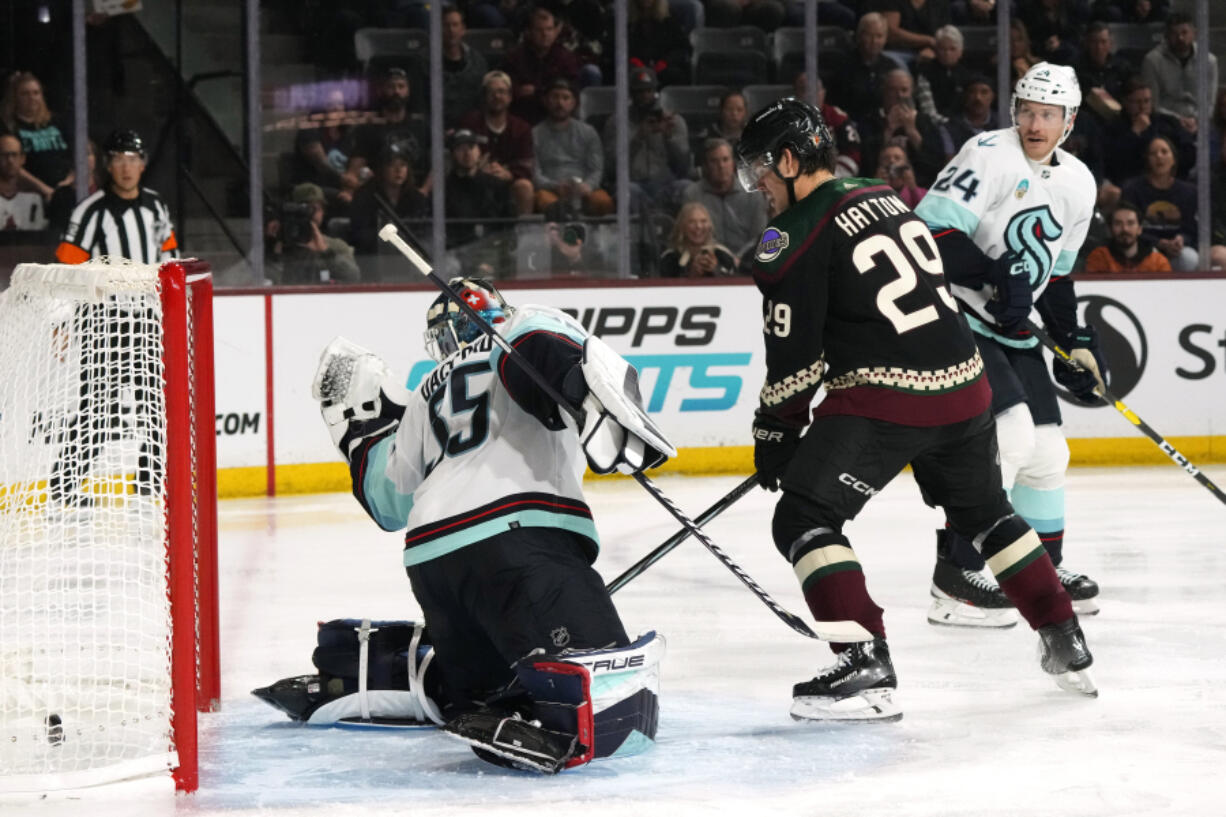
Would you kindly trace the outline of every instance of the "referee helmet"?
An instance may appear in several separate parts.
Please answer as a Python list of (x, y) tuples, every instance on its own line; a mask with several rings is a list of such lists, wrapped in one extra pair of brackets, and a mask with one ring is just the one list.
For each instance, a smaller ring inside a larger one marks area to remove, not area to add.
[(103, 145), (103, 149), (108, 161), (113, 154), (135, 153), (143, 160), (147, 157), (142, 138), (136, 131), (128, 129), (120, 129), (114, 131), (108, 136)]

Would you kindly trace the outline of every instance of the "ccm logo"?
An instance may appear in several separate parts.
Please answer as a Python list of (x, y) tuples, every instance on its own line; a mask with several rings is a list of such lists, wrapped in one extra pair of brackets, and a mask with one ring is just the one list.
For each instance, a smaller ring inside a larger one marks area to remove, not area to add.
[(850, 487), (854, 490), (868, 497), (872, 497), (878, 493), (878, 490), (864, 482), (847, 473), (843, 473), (838, 478), (841, 483)]
[(763, 428), (753, 428), (753, 435), (756, 439), (767, 442), (781, 442), (783, 439), (783, 432), (776, 430), (771, 430)]

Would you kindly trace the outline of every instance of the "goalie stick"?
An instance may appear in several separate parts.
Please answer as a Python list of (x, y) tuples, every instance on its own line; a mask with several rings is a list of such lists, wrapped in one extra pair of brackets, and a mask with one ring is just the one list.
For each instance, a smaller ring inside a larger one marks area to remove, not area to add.
[[(810, 628), (801, 618), (782, 607), (751, 577), (716, 545), (681, 509), (659, 490), (647, 476), (637, 472), (632, 476), (646, 490), (680, 523), (729, 569), (778, 617), (796, 632), (814, 639), (839, 643), (870, 641), (875, 637), (857, 621), (815, 621), (816, 629)], [(397, 248), (415, 268), (454, 303), (538, 385), (562, 410), (567, 412), (581, 428), (584, 422), (579, 414), (523, 356), (520, 352), (504, 339), (435, 272), (427, 261), (401, 238), (395, 224), (388, 224), (379, 231), (379, 237)]]
[[(683, 528), (638, 561), (606, 586), (606, 591), (611, 595), (619, 590), (684, 541), (691, 535), (689, 529)], [(700, 527), (704, 526), (737, 501), (758, 484), (756, 472), (740, 484), (697, 517), (693, 522)]]
[[(1207, 489), (1221, 502), (1226, 503), (1226, 494), (1219, 488), (1185, 457), (1137, 415), (1115, 395), (1104, 387), (1095, 390), (1104, 401), (1109, 403), (1131, 423), (1154, 442), (1166, 455)], [(1084, 367), (1071, 357), (1069, 353), (1057, 344), (1051, 336), (1032, 321), (1027, 320), (1023, 323), (1029, 331), (1060, 360), (1066, 365), (1076, 371), (1085, 371)]]

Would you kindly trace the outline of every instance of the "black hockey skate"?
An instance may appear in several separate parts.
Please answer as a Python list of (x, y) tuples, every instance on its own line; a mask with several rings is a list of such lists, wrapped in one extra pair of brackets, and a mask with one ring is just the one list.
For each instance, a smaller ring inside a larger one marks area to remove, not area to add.
[(930, 592), (932, 600), (927, 616), (929, 623), (944, 626), (985, 628), (1008, 628), (1016, 625), (1018, 617), (1012, 603), (997, 584), (980, 572), (962, 568), (949, 560), (948, 530), (937, 529), (937, 557)]
[(1095, 599), (1099, 593), (1099, 587), (1096, 582), (1083, 574), (1077, 573), (1067, 569), (1062, 566), (1057, 566), (1056, 570), (1059, 581), (1072, 599), (1074, 612), (1079, 615), (1096, 615), (1100, 609)]
[(851, 644), (839, 654), (836, 663), (811, 680), (794, 685), (791, 715), (794, 720), (836, 721), (841, 720), (870, 720), (893, 721), (901, 719), (902, 712), (892, 699), (897, 683), (886, 640), (879, 638), (869, 642)]
[(1038, 629), (1040, 640), (1040, 665), (1044, 672), (1054, 676), (1057, 684), (1063, 689), (1097, 698), (1097, 688), (1088, 670), (1094, 661), (1075, 615), (1064, 623), (1046, 625)]

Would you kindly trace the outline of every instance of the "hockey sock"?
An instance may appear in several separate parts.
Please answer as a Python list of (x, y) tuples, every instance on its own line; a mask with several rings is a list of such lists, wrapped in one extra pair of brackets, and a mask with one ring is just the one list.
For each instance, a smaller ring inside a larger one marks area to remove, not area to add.
[(1011, 493), (1011, 500), (1015, 510), (1038, 534), (1054, 565), (1061, 564), (1064, 528), (1065, 494), (1063, 485), (1055, 488), (1042, 489), (1019, 483), (1015, 485)]
[(1060, 583), (1053, 564), (1038, 537), (1020, 518), (1013, 516), (1003, 521), (993, 529), (984, 542), (983, 553), (1002, 590), (1033, 629), (1065, 621), (1073, 616), (1071, 599)]
[[(868, 593), (862, 568), (847, 538), (826, 528), (819, 528), (803, 535), (791, 545), (790, 556), (795, 574), (799, 580), (806, 603), (816, 620), (823, 621), (851, 619), (858, 622), (876, 636), (884, 638), (883, 610), (873, 602)], [(837, 653), (847, 645), (831, 645)]]
[(985, 567), (985, 561), (983, 555), (977, 551), (970, 540), (960, 535), (950, 527), (946, 521), (946, 528), (938, 533), (938, 557), (957, 566), (962, 569), (979, 572)]

